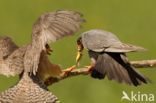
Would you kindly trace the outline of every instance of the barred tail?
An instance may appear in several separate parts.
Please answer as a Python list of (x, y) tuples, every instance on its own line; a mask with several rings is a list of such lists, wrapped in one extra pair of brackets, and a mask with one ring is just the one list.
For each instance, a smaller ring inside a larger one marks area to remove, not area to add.
[(0, 103), (54, 103), (58, 102), (58, 98), (46, 89), (46, 87), (45, 87), (38, 82), (36, 78), (32, 77), (30, 77), (26, 74), (25, 73), (21, 80), (17, 83), (18, 84), (1, 93), (0, 94)]

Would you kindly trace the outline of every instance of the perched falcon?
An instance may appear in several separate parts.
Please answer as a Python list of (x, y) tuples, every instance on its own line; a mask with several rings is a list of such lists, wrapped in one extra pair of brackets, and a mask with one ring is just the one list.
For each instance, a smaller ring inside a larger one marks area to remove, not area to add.
[(90, 67), (91, 71), (91, 76), (94, 78), (102, 79), (106, 76), (111, 80), (115, 80), (119, 82), (123, 82), (128, 84), (136, 86), (141, 84), (142, 83), (147, 83), (147, 79), (137, 71), (135, 69), (129, 62), (127, 57), (125, 53), (129, 52), (133, 52), (145, 50), (145, 49), (141, 47), (123, 43), (119, 40), (117, 36), (116, 36), (112, 33), (107, 31), (96, 29), (97, 30), (92, 30), (82, 33), (82, 34), (78, 39), (77, 41), (78, 47), (77, 63), (78, 63), (82, 55), (82, 51), (84, 47), (85, 48), (88, 50), (89, 57), (90, 57), (92, 62), (92, 66)]

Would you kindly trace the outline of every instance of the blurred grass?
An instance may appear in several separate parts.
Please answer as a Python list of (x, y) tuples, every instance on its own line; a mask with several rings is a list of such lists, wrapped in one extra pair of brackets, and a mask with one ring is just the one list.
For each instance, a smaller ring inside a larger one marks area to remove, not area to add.
[[(45, 12), (52, 11), (59, 9), (65, 9), (76, 10), (82, 12), (87, 21), (87, 23), (83, 25), (83, 27), (75, 36), (63, 39), (51, 45), (55, 52), (50, 57), (52, 62), (60, 64), (64, 68), (71, 66), (75, 63), (75, 58), (76, 52), (75, 41), (81, 32), (91, 29), (95, 28), (99, 28), (103, 29), (108, 30), (116, 34), (122, 41), (142, 46), (148, 49), (148, 52), (138, 53), (132, 53), (128, 55), (131, 60), (152, 59), (156, 58), (155, 51), (156, 45), (155, 41), (156, 35), (156, 29), (155, 31), (156, 23), (156, 11), (155, 0), (94, 0), (90, 1), (84, 0), (34, 0), (30, 1), (26, 0), (0, 0), (0, 35), (7, 35), (13, 38), (16, 43), (20, 45), (27, 44), (30, 40), (31, 29), (32, 25), (39, 15)], [(142, 93), (152, 93), (156, 95), (156, 81), (155, 77), (156, 69), (145, 69), (139, 70), (151, 79), (152, 83), (138, 87), (133, 87), (122, 84), (119, 84), (113, 81), (109, 81), (106, 79), (101, 81), (92, 79), (88, 76), (81, 76), (68, 79), (60, 82), (54, 85), (49, 87), (50, 91), (51, 91), (64, 103), (105, 103), (103, 102), (112, 103), (120, 103), (123, 89), (129, 93), (132, 90), (136, 92), (140, 91)], [(4, 90), (16, 83), (18, 77), (12, 78), (7, 78), (3, 76), (0, 76), (0, 91)], [(86, 54), (81, 62), (81, 66), (89, 64), (90, 62)], [(125, 101), (122, 103), (130, 103)]]

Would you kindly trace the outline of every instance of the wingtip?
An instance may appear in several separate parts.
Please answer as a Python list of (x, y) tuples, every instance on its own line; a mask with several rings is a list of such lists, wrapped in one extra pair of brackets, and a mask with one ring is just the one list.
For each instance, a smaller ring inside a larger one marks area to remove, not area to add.
[(149, 50), (143, 47), (138, 46), (136, 47), (137, 51), (141, 51), (144, 52)]

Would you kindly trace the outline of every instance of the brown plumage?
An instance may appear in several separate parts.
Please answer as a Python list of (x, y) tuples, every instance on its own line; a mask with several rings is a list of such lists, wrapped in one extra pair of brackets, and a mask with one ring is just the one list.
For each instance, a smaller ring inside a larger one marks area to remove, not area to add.
[[(39, 69), (38, 75), (34, 76), (32, 74), (31, 78), (26, 72), (24, 72), (24, 66), (23, 64), (24, 56), (25, 52), (29, 46), (24, 46), (20, 48), (12, 41), (12, 39), (6, 36), (0, 38), (0, 50), (1, 48), (0, 55), (1, 60), (0, 67), (0, 74), (2, 74), (6, 76), (12, 76), (19, 75), (21, 76), (20, 80), (17, 84), (1, 93), (0, 94), (0, 103), (54, 103), (58, 102), (58, 98), (56, 96), (49, 92), (45, 84), (44, 85), (44, 80), (49, 77), (57, 77), (62, 73), (61, 68), (54, 68), (55, 64), (50, 63), (49, 59), (47, 57), (47, 53), (43, 52), (40, 59), (39, 67), (38, 71)], [(24, 75), (23, 76), (23, 71), (24, 73)], [(57, 72), (54, 71), (56, 70)]]
[[(43, 78), (44, 73), (48, 73), (50, 73), (46, 75), (53, 75), (58, 76), (62, 73), (61, 69), (58, 65), (50, 63), (47, 56), (47, 46), (48, 42), (52, 41), (53, 42), (64, 37), (65, 36), (72, 35), (78, 30), (79, 30), (81, 23), (85, 20), (80, 16), (83, 16), (79, 13), (74, 11), (62, 10), (63, 11), (58, 11), (42, 14), (36, 22), (33, 27), (32, 36), (32, 42), (29, 44), (22, 47), (18, 47), (9, 37), (1, 37), (0, 40), (0, 63), (1, 61), (0, 70), (0, 74), (2, 74), (8, 76), (14, 76), (14, 75), (22, 73), (24, 71), (32, 73), (32, 71), (35, 76), (37, 69), (41, 69), (38, 71), (42, 71), (43, 73), (37, 73), (42, 75)], [(54, 72), (47, 72), (48, 70), (51, 71), (51, 70)], [(56, 74), (55, 75), (55, 71), (56, 69)], [(51, 69), (51, 68), (55, 68), (55, 69)], [(46, 68), (45, 66), (46, 63)]]
[(23, 65), (23, 58), (26, 50), (26, 46), (24, 46), (20, 48), (14, 43), (10, 37), (4, 36), (5, 37), (0, 37), (0, 74), (2, 74), (8, 77), (9, 76), (14, 76), (18, 74), (21, 74), (23, 70), (24, 66)]
[(84, 19), (80, 16), (82, 16), (80, 13), (72, 11), (55, 11), (57, 12), (48, 13), (41, 15), (41, 16), (36, 22), (33, 27), (32, 34), (32, 42), (30, 43), (30, 47), (28, 48), (27, 49), (24, 59), (24, 65), (25, 71), (32, 73), (35, 75), (37, 71), (39, 62), (40, 55), (42, 51), (46, 51), (46, 45), (50, 42), (55, 42), (55, 41), (60, 39), (64, 37), (69, 35), (73, 35), (75, 32), (79, 30), (82, 22), (84, 22)]
[[(26, 50), (31, 46), (27, 45), (22, 47), (18, 47), (12, 40), (10, 37), (5, 36), (0, 38), (0, 50), (1, 48), (0, 55), (1, 53), (0, 58), (1, 58), (0, 63), (0, 74), (2, 74), (8, 77), (11, 76), (20, 75), (24, 70), (24, 57)], [(43, 81), (47, 79), (49, 77), (58, 77), (62, 74), (62, 70), (61, 69), (58, 65), (54, 64), (49, 61), (47, 53), (44, 51), (42, 51), (40, 60), (39, 65), (38, 75)]]
[(9, 37), (0, 37), (0, 74), (2, 74), (6, 76), (11, 76), (20, 75), (24, 74), (21, 79), (18, 83), (18, 84), (11, 88), (0, 94), (0, 102), (5, 103), (5, 101), (9, 103), (43, 103), (43, 101), (45, 101), (44, 103), (55, 103), (55, 99), (57, 100), (55, 96), (48, 92), (45, 88), (40, 85), (40, 82), (44, 82), (50, 77), (58, 78), (63, 72), (59, 66), (50, 62), (47, 55), (49, 54), (49, 47), (48, 43), (50, 42), (54, 42), (59, 39), (63, 38), (65, 36), (72, 35), (78, 30), (79, 30), (81, 24), (84, 20), (84, 19), (80, 17), (83, 16), (79, 13), (74, 11), (63, 10), (61, 11), (57, 11), (43, 14), (36, 22), (33, 27), (32, 36), (32, 42), (22, 47), (18, 47)]
[(18, 83), (18, 84), (1, 93), (0, 94), (0, 103), (55, 103), (59, 102), (57, 97), (50, 92), (49, 92), (47, 88), (41, 80), (36, 76), (30, 76), (26, 73), (25, 72), (21, 79)]

